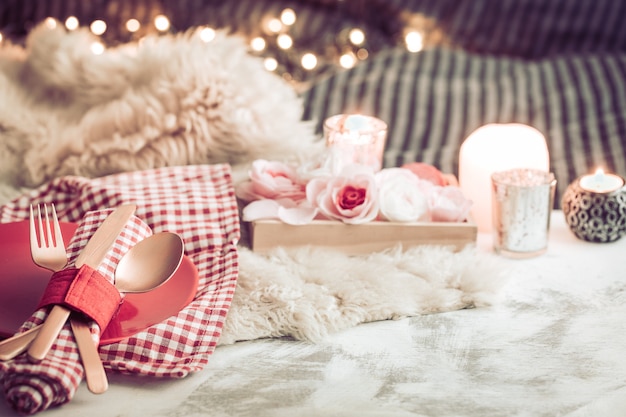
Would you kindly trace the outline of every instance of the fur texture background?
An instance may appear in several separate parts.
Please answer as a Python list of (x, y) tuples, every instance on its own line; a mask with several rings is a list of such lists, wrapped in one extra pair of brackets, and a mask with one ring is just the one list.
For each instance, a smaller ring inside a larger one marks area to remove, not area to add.
[[(32, 31), (25, 48), (7, 45), (0, 49), (0, 185), (0, 203), (58, 176), (70, 174), (93, 177), (119, 172), (177, 165), (228, 162), (232, 164), (236, 182), (245, 177), (247, 165), (255, 159), (300, 159), (321, 152), (324, 147), (314, 134), (311, 122), (301, 121), (303, 106), (294, 90), (279, 77), (263, 69), (261, 60), (248, 54), (242, 39), (221, 34), (208, 44), (191, 32), (184, 35), (147, 38), (139, 45), (123, 45), (95, 55), (90, 49), (95, 40), (87, 31), (67, 32), (60, 26), (41, 26)], [(458, 253), (442, 247), (423, 247), (402, 251), (400, 247), (369, 256), (351, 257), (324, 248), (278, 249), (266, 256), (255, 254), (246, 247), (245, 227), (240, 248), (240, 278), (220, 343), (225, 344), (257, 338), (286, 336), (306, 340), (321, 340), (331, 332), (365, 322), (486, 305), (496, 300), (505, 272), (494, 265), (495, 259), (470, 248)]]
[(0, 130), (2, 151), (14, 156), (19, 168), (5, 173), (20, 186), (35, 186), (58, 176), (72, 174), (92, 177), (130, 170), (138, 170), (164, 166), (226, 162), (236, 165), (261, 157), (282, 158), (317, 148), (311, 123), (301, 121), (302, 106), (294, 90), (283, 79), (263, 69), (261, 60), (248, 55), (242, 39), (220, 33), (212, 42), (206, 43), (194, 32), (176, 36), (146, 37), (140, 44), (129, 44), (105, 50), (103, 54), (93, 54), (91, 47), (98, 40), (85, 29), (68, 33), (59, 23), (54, 27), (42, 24), (30, 33), (25, 48), (6, 46), (0, 55)]

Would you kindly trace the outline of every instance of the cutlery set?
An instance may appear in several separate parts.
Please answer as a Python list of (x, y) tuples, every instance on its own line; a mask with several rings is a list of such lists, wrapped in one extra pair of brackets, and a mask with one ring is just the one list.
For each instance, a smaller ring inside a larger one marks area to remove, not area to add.
[[(30, 360), (35, 363), (45, 358), (68, 319), (75, 339), (83, 366), (88, 389), (93, 393), (98, 394), (105, 392), (108, 387), (107, 377), (98, 353), (97, 344), (92, 337), (89, 325), (81, 315), (60, 304), (54, 304), (44, 322), (39, 325), (0, 342), (0, 360), (9, 360), (26, 351)], [(159, 287), (172, 277), (180, 265), (184, 254), (184, 247), (181, 237), (174, 233), (162, 232), (156, 233), (134, 245), (122, 258), (116, 266), (114, 276), (114, 287), (121, 294), (147, 292)], [(44, 220), (42, 220), (42, 209), (38, 206), (36, 222), (32, 206), (30, 210), (29, 227), (29, 239), (31, 256), (35, 264), (56, 273), (63, 270), (68, 263), (66, 250), (55, 208), (52, 204), (50, 211), (44, 206)], [(120, 234), (135, 211), (136, 205), (122, 205), (115, 209), (102, 223), (76, 258), (74, 266), (79, 269), (85, 265), (95, 271), (105, 259)]]

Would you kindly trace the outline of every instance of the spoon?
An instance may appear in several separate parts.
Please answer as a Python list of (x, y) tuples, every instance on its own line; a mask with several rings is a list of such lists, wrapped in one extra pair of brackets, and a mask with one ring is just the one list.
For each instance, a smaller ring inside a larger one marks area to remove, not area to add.
[(162, 285), (171, 278), (178, 269), (182, 260), (184, 252), (183, 242), (178, 234), (167, 232), (160, 232), (152, 235), (136, 244), (125, 254), (117, 265), (114, 277), (114, 284), (121, 293), (140, 293), (154, 290)]
[[(177, 234), (165, 232), (153, 235), (141, 241), (131, 248), (122, 258), (116, 268), (114, 276), (114, 284), (121, 293), (140, 293), (156, 289), (162, 285), (171, 278), (178, 268), (182, 259), (184, 250), (182, 240)], [(76, 320), (70, 320), (84, 369), (88, 387), (94, 394), (100, 394), (106, 391), (108, 387), (108, 380), (98, 352), (98, 347), (91, 340), (91, 334), (87, 323)]]
[[(168, 232), (160, 232), (152, 235), (133, 246), (122, 258), (116, 268), (114, 276), (114, 284), (120, 293), (138, 293), (150, 291), (159, 287), (169, 280), (177, 270), (182, 260), (184, 252), (183, 240), (177, 234)], [(17, 334), (0, 342), (0, 360), (9, 360), (25, 351), (34, 339), (42, 323), (25, 332)]]

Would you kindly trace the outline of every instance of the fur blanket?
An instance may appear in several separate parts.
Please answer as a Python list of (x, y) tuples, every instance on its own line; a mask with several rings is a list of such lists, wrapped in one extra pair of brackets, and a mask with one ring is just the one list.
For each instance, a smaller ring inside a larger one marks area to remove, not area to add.
[[(221, 33), (207, 44), (192, 32), (176, 36), (148, 37), (138, 44), (122, 45), (95, 55), (91, 48), (96, 39), (86, 31), (66, 32), (61, 25), (42, 25), (31, 31), (25, 47), (6, 45), (0, 49), (0, 184), (0, 203), (56, 177), (69, 174), (94, 177), (118, 172), (187, 164), (231, 163), (237, 182), (245, 177), (249, 163), (258, 158), (281, 160), (315, 155), (324, 149), (313, 130), (312, 123), (301, 120), (303, 107), (293, 88), (276, 75), (264, 70), (261, 60), (248, 54), (243, 40)], [(245, 235), (240, 246), (240, 278), (222, 336), (221, 344), (258, 338), (287, 336), (307, 340), (319, 340), (329, 333), (360, 323), (486, 305), (494, 301), (504, 276), (495, 259), (470, 247), (458, 253), (443, 247), (395, 248), (369, 256), (351, 257), (324, 248), (278, 249), (264, 257), (247, 249)]]
[(177, 165), (227, 162), (236, 165), (261, 157), (281, 158), (311, 152), (311, 147), (317, 148), (312, 124), (301, 121), (302, 106), (294, 90), (280, 78), (263, 69), (261, 60), (248, 55), (243, 40), (220, 33), (212, 42), (206, 43), (193, 32), (178, 36), (146, 37), (142, 42), (108, 49), (100, 54), (92, 52), (92, 45), (100, 41), (87, 31), (66, 32), (62, 25), (41, 24), (27, 37), (26, 48), (5, 46), (0, 55), (0, 129), (2, 154), (12, 155), (13, 160), (3, 164), (4, 177), (12, 179), (17, 186), (35, 186), (56, 177), (69, 174), (93, 177), (125, 171)]

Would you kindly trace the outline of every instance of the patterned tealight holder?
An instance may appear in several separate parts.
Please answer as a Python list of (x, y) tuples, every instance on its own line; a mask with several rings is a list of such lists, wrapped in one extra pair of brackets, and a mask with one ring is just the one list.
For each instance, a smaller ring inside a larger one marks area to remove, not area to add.
[(615, 241), (626, 234), (626, 181), (618, 175), (605, 173), (602, 169), (598, 169), (596, 173), (580, 177), (570, 184), (564, 193), (561, 203), (567, 224), (573, 233), (579, 238), (586, 241), (602, 243)]

